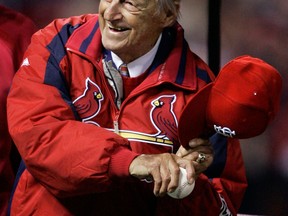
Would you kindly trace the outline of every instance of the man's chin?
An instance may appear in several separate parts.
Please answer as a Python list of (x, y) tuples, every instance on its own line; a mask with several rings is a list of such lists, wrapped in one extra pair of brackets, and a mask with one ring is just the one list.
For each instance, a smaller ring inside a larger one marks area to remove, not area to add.
[(105, 49), (109, 50), (115, 53), (115, 54), (119, 52), (122, 52), (120, 51), (126, 48), (124, 47), (123, 49), (123, 46), (120, 46), (120, 42), (119, 41), (105, 40), (107, 41), (102, 41), (102, 43)]

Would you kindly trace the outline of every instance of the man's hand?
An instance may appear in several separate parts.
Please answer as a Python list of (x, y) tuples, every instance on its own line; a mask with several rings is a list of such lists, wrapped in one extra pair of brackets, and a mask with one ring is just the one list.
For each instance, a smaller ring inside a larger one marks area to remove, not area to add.
[(189, 182), (192, 183), (195, 181), (195, 171), (191, 161), (187, 159), (179, 157), (174, 154), (165, 153), (161, 154), (153, 154), (147, 155), (143, 154), (135, 158), (130, 165), (129, 170), (131, 175), (140, 179), (153, 179), (154, 183), (154, 189), (153, 191), (156, 196), (164, 196), (168, 192), (173, 192), (178, 185), (179, 175), (180, 171), (179, 166), (185, 168), (187, 172), (187, 177)]
[[(198, 138), (196, 138), (189, 141), (189, 148), (185, 148), (181, 145), (176, 154), (178, 156), (193, 161), (193, 165), (195, 169), (196, 174), (198, 175), (203, 172), (212, 164), (213, 160), (213, 149), (209, 140)], [(200, 153), (204, 154), (205, 156), (205, 160), (201, 163), (196, 162), (197, 159)]]

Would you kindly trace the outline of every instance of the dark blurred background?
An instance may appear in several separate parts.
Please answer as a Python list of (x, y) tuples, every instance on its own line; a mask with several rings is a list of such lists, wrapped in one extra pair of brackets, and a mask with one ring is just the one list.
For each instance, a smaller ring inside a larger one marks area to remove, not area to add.
[[(266, 215), (288, 215), (288, 131), (287, 127), (288, 115), (287, 84), (288, 74), (288, 7), (287, 0), (236, 0), (232, 1), (226, 0), (222, 0), (221, 11), (221, 67), (234, 58), (241, 55), (248, 54), (262, 59), (275, 67), (282, 75), (284, 84), (281, 105), (279, 113), (267, 130), (261, 135), (251, 139), (241, 140), (241, 144), (246, 167), (249, 186), (242, 206), (240, 210), (241, 214)], [(0, 4), (22, 12), (31, 18), (40, 29), (56, 18), (64, 17), (86, 13), (97, 13), (98, 9), (99, 0), (19, 0), (15, 1), (9, 0), (0, 0)], [(186, 37), (193, 51), (208, 63), (207, 56), (208, 0), (182, 0), (180, 23), (184, 26)]]

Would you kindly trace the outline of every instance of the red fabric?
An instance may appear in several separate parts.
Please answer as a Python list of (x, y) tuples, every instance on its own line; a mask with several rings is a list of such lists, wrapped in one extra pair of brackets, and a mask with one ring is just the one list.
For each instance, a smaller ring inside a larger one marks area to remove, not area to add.
[(10, 9), (0, 6), (0, 78), (0, 149), (0, 215), (6, 215), (7, 207), (8, 202), (14, 179), (13, 164), (14, 160), (18, 161), (17, 155), (12, 154), (10, 159), (12, 141), (8, 132), (6, 113), (6, 101), (8, 93), (14, 74), (20, 65), (25, 50), (30, 42), (30, 38), (36, 29), (36, 28), (31, 20), (19, 13)]
[(148, 75), (146, 71), (145, 73), (141, 74), (140, 76), (131, 78), (123, 77), (124, 94), (124, 98), (126, 98), (131, 92), (131, 91), (141, 84), (147, 76)]
[[(175, 152), (179, 146), (173, 137), (163, 133), (164, 128), (173, 130), (175, 125), (186, 102), (200, 88), (208, 83), (197, 77), (196, 68), (213, 80), (213, 74), (205, 63), (188, 49), (187, 55), (183, 50), (184, 31), (176, 24), (177, 36), (176, 44), (165, 62), (157, 67), (132, 91), (123, 102), (119, 110), (116, 105), (108, 83), (104, 75), (101, 58), (102, 52), (98, 28), (91, 39), (93, 45), (87, 44), (86, 37), (97, 23), (97, 14), (66, 19), (56, 20), (32, 38), (32, 43), (25, 55), (26, 64), (20, 68), (14, 79), (8, 99), (8, 110), (9, 130), (27, 167), (21, 176), (12, 201), (12, 215), (146, 215), (150, 215), (162, 206), (172, 211), (176, 207), (198, 215), (207, 209), (207, 204), (214, 206), (215, 211), (219, 212), (222, 205), (220, 195), (225, 198), (232, 212), (236, 212), (246, 187), (245, 172), (239, 144), (228, 144), (228, 150), (235, 154), (233, 166), (239, 167), (239, 172), (229, 172), (219, 176), (219, 180), (229, 179), (229, 185), (213, 183), (205, 176), (201, 177), (189, 201), (173, 200), (168, 201), (155, 199), (152, 188), (153, 184), (148, 184), (130, 176), (128, 171), (130, 162), (139, 154), (152, 153)], [(153, 114), (157, 103), (163, 105), (163, 118), (173, 122), (168, 126), (161, 122), (157, 124)], [(179, 74), (178, 70), (183, 59), (188, 58), (184, 73)], [(206, 202), (198, 202), (196, 206), (190, 201), (200, 196)], [(176, 82), (180, 76), (181, 74), (184, 82)], [(81, 121), (77, 121), (78, 116), (82, 117)], [(66, 44), (65, 37), (69, 37)], [(227, 163), (227, 167), (233, 165)]]
[(245, 55), (236, 58), (227, 63), (220, 72), (215, 81), (201, 89), (188, 103), (181, 115), (179, 122), (179, 138), (184, 146), (189, 140), (209, 134), (218, 133), (225, 136), (241, 139), (254, 137), (263, 133), (274, 118), (279, 109), (280, 103), (280, 98), (282, 86), (282, 78), (278, 71), (272, 66), (260, 59)]
[(280, 104), (280, 97), (282, 86), (282, 78), (278, 71), (272, 66), (260, 59), (249, 56), (242, 56), (234, 59), (225, 65), (218, 75), (210, 94), (211, 99), (208, 101), (207, 110), (207, 121), (209, 126), (213, 128), (215, 124), (221, 130), (229, 129), (234, 133), (230, 136), (241, 139), (254, 137), (263, 133), (278, 111)]

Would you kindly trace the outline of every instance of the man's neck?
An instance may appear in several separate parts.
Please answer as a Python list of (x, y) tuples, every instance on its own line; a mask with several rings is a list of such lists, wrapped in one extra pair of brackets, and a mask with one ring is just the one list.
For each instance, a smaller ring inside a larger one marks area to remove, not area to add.
[[(127, 64), (128, 69), (129, 71), (130, 77), (136, 77), (140, 75), (146, 71), (152, 63), (154, 59), (156, 54), (159, 47), (162, 36), (162, 34), (161, 33), (156, 43), (152, 49), (142, 56)], [(112, 59), (117, 68), (119, 68), (120, 65), (124, 63), (123, 62), (115, 53), (111, 52)]]

